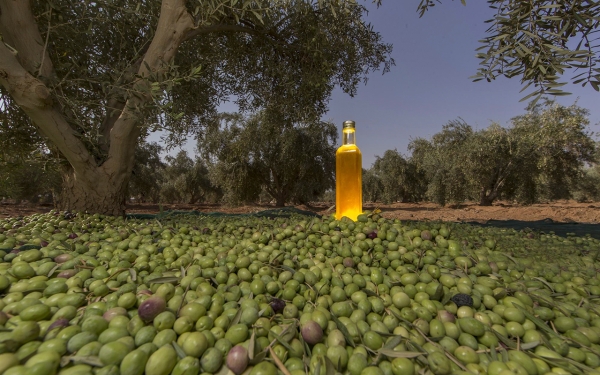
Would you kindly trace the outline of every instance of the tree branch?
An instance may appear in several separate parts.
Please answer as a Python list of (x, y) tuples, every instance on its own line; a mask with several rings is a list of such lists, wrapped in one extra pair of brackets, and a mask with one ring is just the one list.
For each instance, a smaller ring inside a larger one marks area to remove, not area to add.
[[(138, 71), (138, 76), (143, 77), (134, 85), (133, 90), (140, 93), (150, 92), (150, 75), (163, 72), (173, 59), (179, 47), (184, 40), (187, 33), (194, 28), (193, 18), (186, 9), (185, 0), (163, 0), (157, 28), (152, 41), (146, 53)], [(150, 94), (132, 96), (125, 105), (124, 109), (110, 132), (110, 148), (105, 167), (112, 171), (118, 172), (130, 168), (130, 160), (134, 157), (135, 144), (140, 133), (139, 120), (136, 114), (138, 108), (151, 100)]]
[(215, 32), (242, 32), (256, 34), (260, 34), (257, 30), (247, 27), (236, 25), (219, 24), (217, 25), (205, 26), (190, 30), (186, 35), (184, 41), (192, 39), (198, 36)]
[[(45, 49), (45, 44), (39, 30), (31, 9), (31, 2), (27, 0), (0, 0), (0, 32), (4, 41), (18, 51), (17, 59), (23, 68), (30, 74), (35, 75), (39, 70), (39, 75), (43, 77), (50, 77), (54, 72), (53, 64), (48, 53)], [(42, 60), (44, 63), (42, 67)]]
[(96, 166), (93, 159), (84, 145), (59, 111), (53, 107), (53, 100), (47, 87), (39, 80), (32, 76), (19, 62), (16, 55), (0, 40), (0, 82), (10, 94), (13, 99), (39, 129), (60, 151), (74, 168), (76, 172), (93, 180), (94, 173), (90, 173)]

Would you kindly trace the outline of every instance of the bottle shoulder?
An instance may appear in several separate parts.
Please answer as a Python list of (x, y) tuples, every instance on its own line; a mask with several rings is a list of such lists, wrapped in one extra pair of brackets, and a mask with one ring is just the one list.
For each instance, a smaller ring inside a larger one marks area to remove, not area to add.
[(361, 152), (357, 145), (353, 144), (349, 145), (343, 145), (338, 148), (336, 153), (344, 153), (349, 152), (361, 154)]

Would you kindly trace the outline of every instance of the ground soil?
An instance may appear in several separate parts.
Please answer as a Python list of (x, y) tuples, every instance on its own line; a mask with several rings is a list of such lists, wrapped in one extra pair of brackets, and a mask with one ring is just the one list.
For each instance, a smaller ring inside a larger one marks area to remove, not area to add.
[[(600, 203), (580, 203), (573, 201), (556, 201), (554, 202), (524, 206), (503, 202), (499, 202), (487, 207), (483, 207), (473, 203), (467, 203), (456, 206), (441, 207), (432, 203), (397, 203), (389, 205), (366, 204), (364, 208), (370, 210), (377, 208), (381, 209), (383, 216), (387, 218), (397, 218), (403, 220), (436, 220), (462, 222), (468, 222), (472, 221), (483, 222), (490, 220), (508, 220), (535, 221), (549, 219), (558, 222), (583, 223), (600, 223)], [(162, 206), (162, 210), (196, 210), (204, 212), (249, 213), (275, 208), (273, 205), (268, 204), (231, 207), (217, 205), (206, 205), (168, 204)], [(3, 200), (0, 204), (0, 219), (8, 217), (24, 216), (36, 213), (43, 213), (53, 209), (52, 205), (38, 205), (27, 203), (17, 203)], [(127, 207), (127, 213), (159, 213), (160, 207), (156, 204), (132, 204)], [(330, 203), (315, 203), (310, 205), (295, 206), (299, 209), (312, 211), (321, 214), (333, 212)]]

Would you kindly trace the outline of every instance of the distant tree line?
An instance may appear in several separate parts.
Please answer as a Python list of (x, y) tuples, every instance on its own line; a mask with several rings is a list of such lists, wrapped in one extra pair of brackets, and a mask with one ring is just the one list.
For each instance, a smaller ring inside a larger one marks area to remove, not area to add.
[[(396, 150), (387, 150), (367, 169), (363, 169), (363, 201), (385, 203), (431, 201), (442, 205), (473, 201), (486, 206), (498, 200), (508, 200), (524, 204), (561, 199), (600, 201), (600, 149), (589, 131), (588, 111), (576, 105), (564, 106), (551, 101), (543, 101), (528, 107), (526, 113), (511, 120), (510, 126), (503, 127), (495, 123), (484, 129), (475, 129), (461, 118), (451, 121), (429, 139), (415, 138), (408, 146), (409, 156), (403, 155)], [(292, 122), (276, 110), (268, 108), (260, 112), (247, 116), (239, 114), (221, 114), (208, 124), (198, 139), (197, 156), (191, 156), (185, 151), (162, 158), (163, 148), (157, 143), (140, 142), (135, 151), (135, 165), (129, 187), (129, 196), (137, 202), (158, 203), (223, 203), (231, 205), (261, 202), (271, 202), (279, 206), (317, 201), (335, 201), (335, 153), (338, 130), (331, 122)], [(54, 196), (60, 189), (62, 160), (34, 141), (0, 153), (0, 198), (52, 202)]]
[(387, 150), (363, 175), (363, 195), (365, 200), (384, 203), (401, 202), (431, 201), (443, 205), (474, 200), (484, 207), (499, 199), (514, 201), (524, 204), (561, 199), (600, 200), (600, 170), (597, 145), (587, 128), (589, 124), (588, 111), (576, 105), (563, 106), (549, 100), (528, 107), (526, 114), (512, 118), (510, 127), (505, 128), (495, 123), (484, 129), (476, 130), (461, 119), (451, 121), (429, 139), (417, 138), (411, 141), (408, 147), (410, 155), (405, 157), (394, 150)]

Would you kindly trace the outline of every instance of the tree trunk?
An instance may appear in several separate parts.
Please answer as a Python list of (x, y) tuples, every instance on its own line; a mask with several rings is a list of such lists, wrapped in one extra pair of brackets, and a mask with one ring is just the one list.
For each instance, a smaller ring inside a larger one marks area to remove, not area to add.
[(496, 196), (495, 192), (493, 191), (489, 193), (491, 194), (487, 194), (487, 189), (483, 187), (482, 187), (480, 191), (480, 201), (479, 205), (482, 206), (491, 206)]
[(83, 178), (71, 171), (64, 173), (62, 190), (57, 205), (61, 210), (86, 212), (117, 216), (124, 215), (125, 211), (127, 189), (129, 180), (129, 175), (125, 170), (107, 173), (101, 168), (97, 168), (96, 174), (99, 178), (91, 180)]
[(284, 193), (280, 191), (280, 192), (277, 193), (276, 200), (276, 206), (279, 207), (284, 207), (286, 202), (286, 198), (285, 193)]

